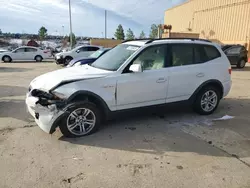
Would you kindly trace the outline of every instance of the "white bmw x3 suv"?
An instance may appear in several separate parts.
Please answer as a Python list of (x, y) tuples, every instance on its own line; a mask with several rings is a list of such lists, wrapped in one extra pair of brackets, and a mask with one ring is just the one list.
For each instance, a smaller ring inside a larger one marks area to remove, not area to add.
[(77, 137), (87, 135), (96, 131), (100, 126), (102, 121), (110, 115), (117, 111), (134, 108), (159, 105), (182, 101), (189, 101), (195, 111), (200, 114), (205, 115), (209, 115), (215, 111), (221, 99), (229, 93), (231, 86), (231, 67), (228, 59), (221, 49), (215, 44), (209, 41), (198, 39), (163, 39), (159, 40), (138, 40), (125, 42), (117, 46), (96, 60), (93, 64), (54, 71), (40, 76), (34, 79), (30, 84), (26, 100), (28, 110), (43, 131), (52, 134), (58, 126), (64, 136), (71, 137)]

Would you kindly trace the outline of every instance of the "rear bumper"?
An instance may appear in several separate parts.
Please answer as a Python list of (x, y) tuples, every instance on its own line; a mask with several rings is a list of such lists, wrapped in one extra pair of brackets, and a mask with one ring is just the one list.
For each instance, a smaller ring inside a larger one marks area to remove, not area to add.
[(31, 96), (29, 92), (26, 96), (26, 106), (29, 113), (34, 117), (35, 121), (37, 124), (44, 132), (52, 134), (54, 131), (56, 126), (55, 125), (55, 124), (61, 116), (63, 113), (63, 111), (58, 111), (55, 105), (51, 105), (49, 109), (49, 107), (44, 107), (39, 104), (35, 104), (38, 100), (38, 98)]
[(231, 89), (232, 85), (232, 81), (231, 80), (229, 81), (221, 83), (223, 84), (223, 98), (227, 96), (229, 93)]

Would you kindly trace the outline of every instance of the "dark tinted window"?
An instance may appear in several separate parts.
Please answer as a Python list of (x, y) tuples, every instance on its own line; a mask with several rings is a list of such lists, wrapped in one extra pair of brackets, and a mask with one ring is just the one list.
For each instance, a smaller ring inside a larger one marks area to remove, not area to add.
[(87, 51), (87, 47), (82, 47), (78, 49), (77, 52), (82, 52)]
[(172, 66), (178, 66), (189, 65), (193, 64), (193, 45), (187, 44), (173, 44), (172, 47), (172, 55), (171, 53), (172, 61)]
[(204, 46), (202, 45), (194, 45), (194, 63), (196, 64), (203, 63), (207, 61), (206, 52), (205, 54)]
[(242, 51), (242, 47), (238, 46), (240, 47), (233, 47), (226, 50), (225, 52), (230, 55), (234, 55), (238, 54)]
[(26, 47), (25, 52), (36, 52), (37, 50), (38, 49), (31, 48), (27, 48)]
[(209, 61), (217, 58), (221, 56), (220, 52), (215, 48), (217, 47), (206, 45), (205, 44), (204, 48), (206, 55), (206, 59), (207, 57), (206, 61)]

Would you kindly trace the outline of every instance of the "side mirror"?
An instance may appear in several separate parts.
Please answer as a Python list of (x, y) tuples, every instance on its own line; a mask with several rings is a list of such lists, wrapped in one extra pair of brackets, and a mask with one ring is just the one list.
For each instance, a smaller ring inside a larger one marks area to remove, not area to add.
[(129, 70), (136, 73), (142, 72), (142, 68), (141, 64), (134, 64), (130, 66)]
[(81, 51), (79, 50), (75, 51), (78, 53)]

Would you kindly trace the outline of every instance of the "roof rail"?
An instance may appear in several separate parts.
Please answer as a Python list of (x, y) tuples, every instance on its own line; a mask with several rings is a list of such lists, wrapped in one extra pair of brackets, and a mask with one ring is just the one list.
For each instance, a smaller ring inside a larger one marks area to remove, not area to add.
[(133, 41), (145, 41), (154, 40), (151, 38), (146, 38), (142, 39), (132, 39), (124, 40), (122, 43)]
[(152, 43), (153, 41), (162, 40), (184, 40), (199, 41), (210, 42), (211, 44), (211, 41), (210, 40), (195, 38), (162, 38), (158, 39), (152, 39), (146, 42), (146, 44)]
[(164, 40), (184, 40), (199, 41), (210, 42), (211, 44), (211, 41), (209, 40), (197, 38), (164, 38), (154, 39), (150, 38), (146, 38), (144, 39), (139, 39), (125, 40), (121, 43), (123, 43), (131, 41), (146, 41), (146, 44), (152, 43), (153, 41)]

